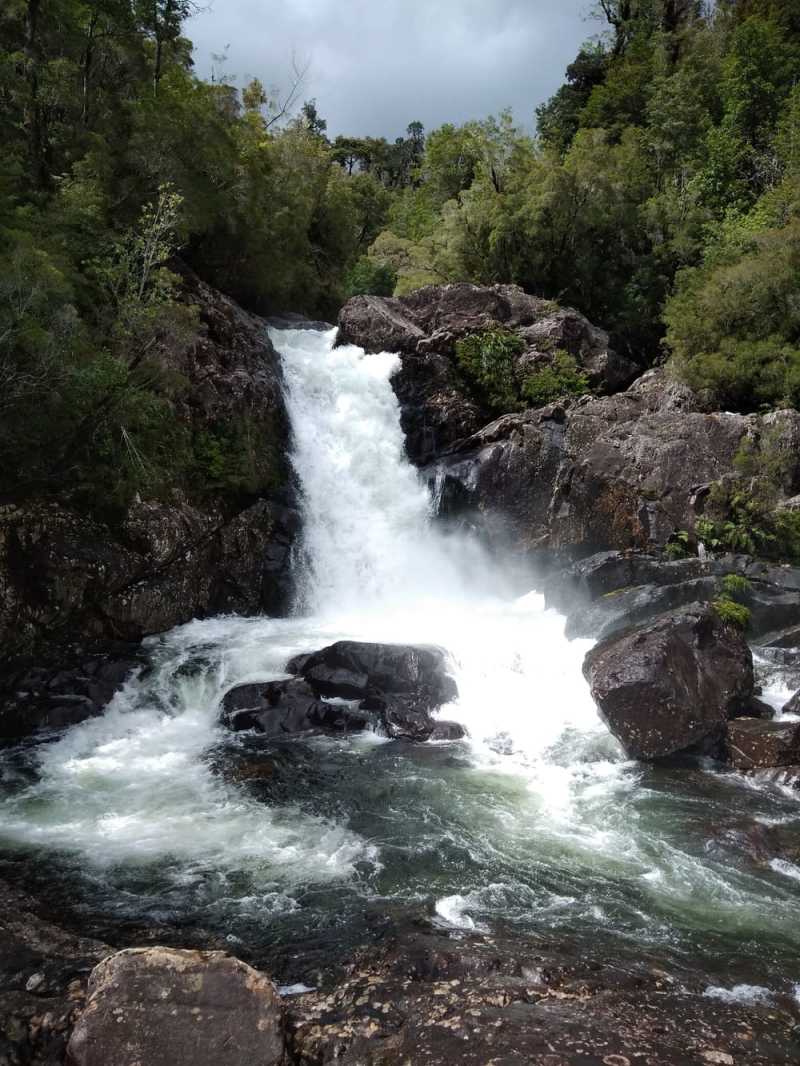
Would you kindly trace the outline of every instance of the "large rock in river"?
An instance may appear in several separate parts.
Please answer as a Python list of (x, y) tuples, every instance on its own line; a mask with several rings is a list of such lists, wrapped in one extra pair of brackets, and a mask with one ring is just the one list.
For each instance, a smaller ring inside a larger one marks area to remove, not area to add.
[(297, 679), (240, 685), (229, 691), (223, 699), (222, 708), (224, 722), (235, 731), (254, 729), (258, 732), (272, 737), (315, 730), (346, 732), (364, 729), (370, 725), (370, 715), (347, 704), (325, 702), (307, 682)]
[(74, 1028), (67, 1052), (70, 1066), (241, 1066), (249, 1062), (261, 1066), (278, 1066), (285, 1061), (281, 1002), (274, 987), (266, 977), (240, 961), (222, 953), (150, 948), (125, 950), (108, 957), (91, 972), (88, 1003)]
[(375, 713), (389, 736), (423, 740), (433, 735), (435, 724), (430, 712), (457, 697), (457, 686), (447, 670), (445, 653), (439, 647), (385, 644), (350, 641), (340, 641), (310, 655), (297, 656), (287, 664), (287, 672), (299, 674), (320, 697), (337, 697), (349, 700), (360, 700), (359, 708)]
[(694, 748), (713, 745), (722, 740), (728, 720), (747, 711), (754, 696), (753, 657), (741, 631), (723, 623), (711, 606), (695, 604), (662, 615), (650, 622), (602, 641), (585, 656), (584, 673), (604, 721), (630, 757), (648, 760), (662, 758)]

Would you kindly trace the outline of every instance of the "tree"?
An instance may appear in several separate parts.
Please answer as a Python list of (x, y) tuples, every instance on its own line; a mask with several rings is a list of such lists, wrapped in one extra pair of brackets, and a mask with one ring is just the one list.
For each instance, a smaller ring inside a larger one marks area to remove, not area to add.
[(313, 135), (325, 139), (327, 127), (327, 121), (319, 115), (315, 98), (305, 102), (301, 108), (300, 121), (306, 130)]

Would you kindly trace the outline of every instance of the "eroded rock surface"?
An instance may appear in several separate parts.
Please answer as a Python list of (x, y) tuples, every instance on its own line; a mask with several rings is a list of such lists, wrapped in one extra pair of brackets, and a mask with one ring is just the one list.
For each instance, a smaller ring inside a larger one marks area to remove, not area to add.
[(713, 1066), (761, 1066), (792, 1061), (796, 1006), (788, 995), (773, 1005), (729, 1003), (703, 996), (703, 985), (689, 973), (672, 976), (646, 958), (616, 962), (535, 937), (507, 937), (419, 930), (358, 961), (350, 968), (350, 976), (334, 989), (296, 997), (289, 1004), (289, 1045), (294, 1061), (303, 1066), (335, 1061), (347, 1066), (388, 1066), (405, 1062), (417, 1066), (530, 1066), (631, 1066), (639, 1062), (662, 1066)]
[(731, 765), (740, 770), (749, 770), (781, 767), (800, 764), (800, 721), (768, 720), (746, 717), (728, 723), (725, 745), (727, 758)]
[[(575, 312), (527, 295), (514, 286), (477, 286), (462, 284), (426, 287), (403, 298), (355, 297), (341, 310), (338, 340), (360, 344), (368, 351), (390, 350), (400, 352), (401, 366), (393, 378), (410, 458), (424, 469), (445, 514), (479, 513), (490, 536), (502, 537), (521, 551), (589, 553), (599, 550), (662, 547), (676, 530), (692, 530), (707, 504), (711, 484), (736, 473), (735, 459), (745, 438), (757, 454), (762, 441), (796, 458), (782, 470), (780, 491), (789, 507), (800, 492), (800, 413), (788, 410), (748, 416), (708, 410), (704, 400), (661, 368), (636, 376), (639, 368), (610, 349), (608, 336)], [(516, 331), (530, 347), (518, 358), (534, 363), (556, 350), (567, 350), (586, 371), (595, 394), (493, 419), (463, 379), (453, 352), (458, 338), (496, 325)]]
[(70, 933), (39, 917), (35, 901), (14, 887), (0, 880), (0, 1062), (9, 1066), (55, 1066), (64, 1062), (65, 1051), (75, 1013), (84, 1003), (87, 980), (91, 971), (110, 949), (99, 941)]
[(126, 949), (105, 959), (91, 972), (87, 1002), (69, 1041), (68, 1058), (70, 1066), (172, 1066), (185, 1063), (194, 1066), (280, 1066), (284, 1061), (281, 1002), (272, 983), (262, 974), (238, 960), (220, 952), (202, 952), (164, 948)]
[(392, 382), (401, 404), (401, 416), (409, 457), (421, 466), (478, 431), (489, 420), (478, 396), (471, 394), (454, 358), (456, 342), (468, 334), (499, 327), (517, 332), (526, 345), (518, 357), (520, 367), (550, 362), (555, 351), (567, 351), (583, 369), (592, 387), (601, 392), (614, 392), (627, 386), (640, 373), (637, 365), (611, 348), (608, 335), (588, 322), (579, 312), (524, 293), (520, 288), (510, 285), (480, 286), (459, 283), (441, 286), (428, 286), (400, 298), (361, 296), (349, 300), (340, 313), (338, 343), (356, 343), (368, 352), (391, 351), (400, 353), (401, 365)]

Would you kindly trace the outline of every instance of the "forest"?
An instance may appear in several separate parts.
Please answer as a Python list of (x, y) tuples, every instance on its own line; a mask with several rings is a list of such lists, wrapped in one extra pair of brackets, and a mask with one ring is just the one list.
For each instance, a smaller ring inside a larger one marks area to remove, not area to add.
[(194, 8), (190, 0), (9, 0), (0, 17), (0, 349), (0, 498), (6, 501), (52, 493), (125, 502), (134, 492), (176, 482), (201, 490), (211, 470), (225, 469), (233, 489), (240, 489), (235, 438), (193, 433), (171, 416), (183, 383), (155, 354), (190, 341), (197, 331), (197, 311), (182, 297), (180, 271), (187, 268), (258, 314), (294, 311), (331, 318), (351, 294), (402, 294), (425, 284), (459, 280), (516, 283), (529, 292), (573, 306), (610, 331), (614, 344), (643, 367), (666, 361), (715, 406), (745, 412), (800, 404), (800, 10), (792, 0), (601, 0), (588, 27), (593, 33), (566, 71), (564, 85), (531, 116), (500, 115), (427, 131), (415, 120), (398, 139), (328, 136), (323, 102), (302, 99), (302, 70), (288, 87), (197, 76), (183, 26)]

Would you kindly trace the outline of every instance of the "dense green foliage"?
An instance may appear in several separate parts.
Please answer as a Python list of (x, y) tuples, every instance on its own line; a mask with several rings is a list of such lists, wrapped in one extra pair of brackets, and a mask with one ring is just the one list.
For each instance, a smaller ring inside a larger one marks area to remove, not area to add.
[(614, 341), (644, 365), (662, 358), (665, 334), (679, 373), (723, 404), (747, 411), (765, 404), (800, 402), (800, 315), (796, 296), (800, 266), (800, 18), (794, 0), (723, 0), (712, 7), (693, 0), (600, 0), (596, 12), (607, 32), (582, 47), (555, 96), (537, 110), (538, 139), (527, 137), (507, 114), (496, 120), (443, 127), (429, 135), (414, 181), (391, 204), (388, 227), (372, 246), (370, 255), (398, 270), (398, 293), (425, 282), (465, 279), (480, 282), (517, 282), (530, 292), (573, 305), (612, 332)]
[(455, 347), (457, 361), (476, 399), (492, 413), (497, 415), (529, 407), (541, 407), (563, 397), (579, 395), (588, 391), (587, 377), (578, 369), (575, 359), (566, 352), (556, 351), (533, 365), (526, 365), (520, 358), (527, 345), (519, 334), (499, 328), (469, 335), (458, 341)]
[(188, 0), (11, 0), (0, 14), (0, 346), (0, 495), (65, 492), (105, 506), (124, 504), (135, 491), (158, 492), (177, 485), (190, 491), (255, 491), (274, 478), (265, 426), (193, 427), (177, 415), (187, 383), (159, 368), (171, 361), (160, 356), (192, 344), (197, 318), (182, 298), (179, 277), (165, 267), (176, 252), (205, 279), (259, 311), (297, 310), (332, 316), (366, 265), (386, 292), (392, 273), (363, 257), (386, 221), (391, 195), (379, 177), (369, 171), (347, 175), (325, 137), (325, 123), (312, 100), (292, 119), (291, 96), (273, 99), (256, 80), (239, 91), (223, 79), (208, 83), (195, 76), (181, 23), (194, 8)]
[[(298, 83), (280, 97), (255, 80), (240, 88), (218, 76), (210, 83), (195, 76), (182, 25), (194, 6), (187, 0), (8, 0), (0, 21), (0, 494), (67, 491), (124, 503), (134, 492), (174, 486), (252, 492), (271, 483), (270, 448), (255, 422), (235, 433), (223, 426), (190, 427), (175, 416), (186, 386), (156, 354), (192, 344), (197, 319), (180, 294), (176, 254), (208, 281), (258, 312), (297, 310), (330, 317), (350, 294), (404, 292), (433, 281), (515, 282), (534, 294), (574, 306), (601, 325), (643, 366), (670, 354), (677, 372), (717, 403), (745, 411), (800, 401), (800, 15), (796, 0), (598, 0), (601, 34), (581, 47), (559, 91), (537, 110), (538, 136), (528, 136), (509, 113), (426, 132), (416, 121), (397, 139), (329, 136), (314, 99), (297, 108)], [(516, 338), (492, 331), (458, 346), (458, 362), (477, 399), (493, 414), (585, 391), (586, 378), (565, 352), (524, 367)], [(712, 521), (710, 539), (740, 549), (800, 539), (792, 519), (752, 492), (744, 474)]]
[(744, 630), (749, 626), (751, 615), (750, 608), (728, 597), (723, 595), (713, 601), (712, 606), (721, 620), (726, 624)]

